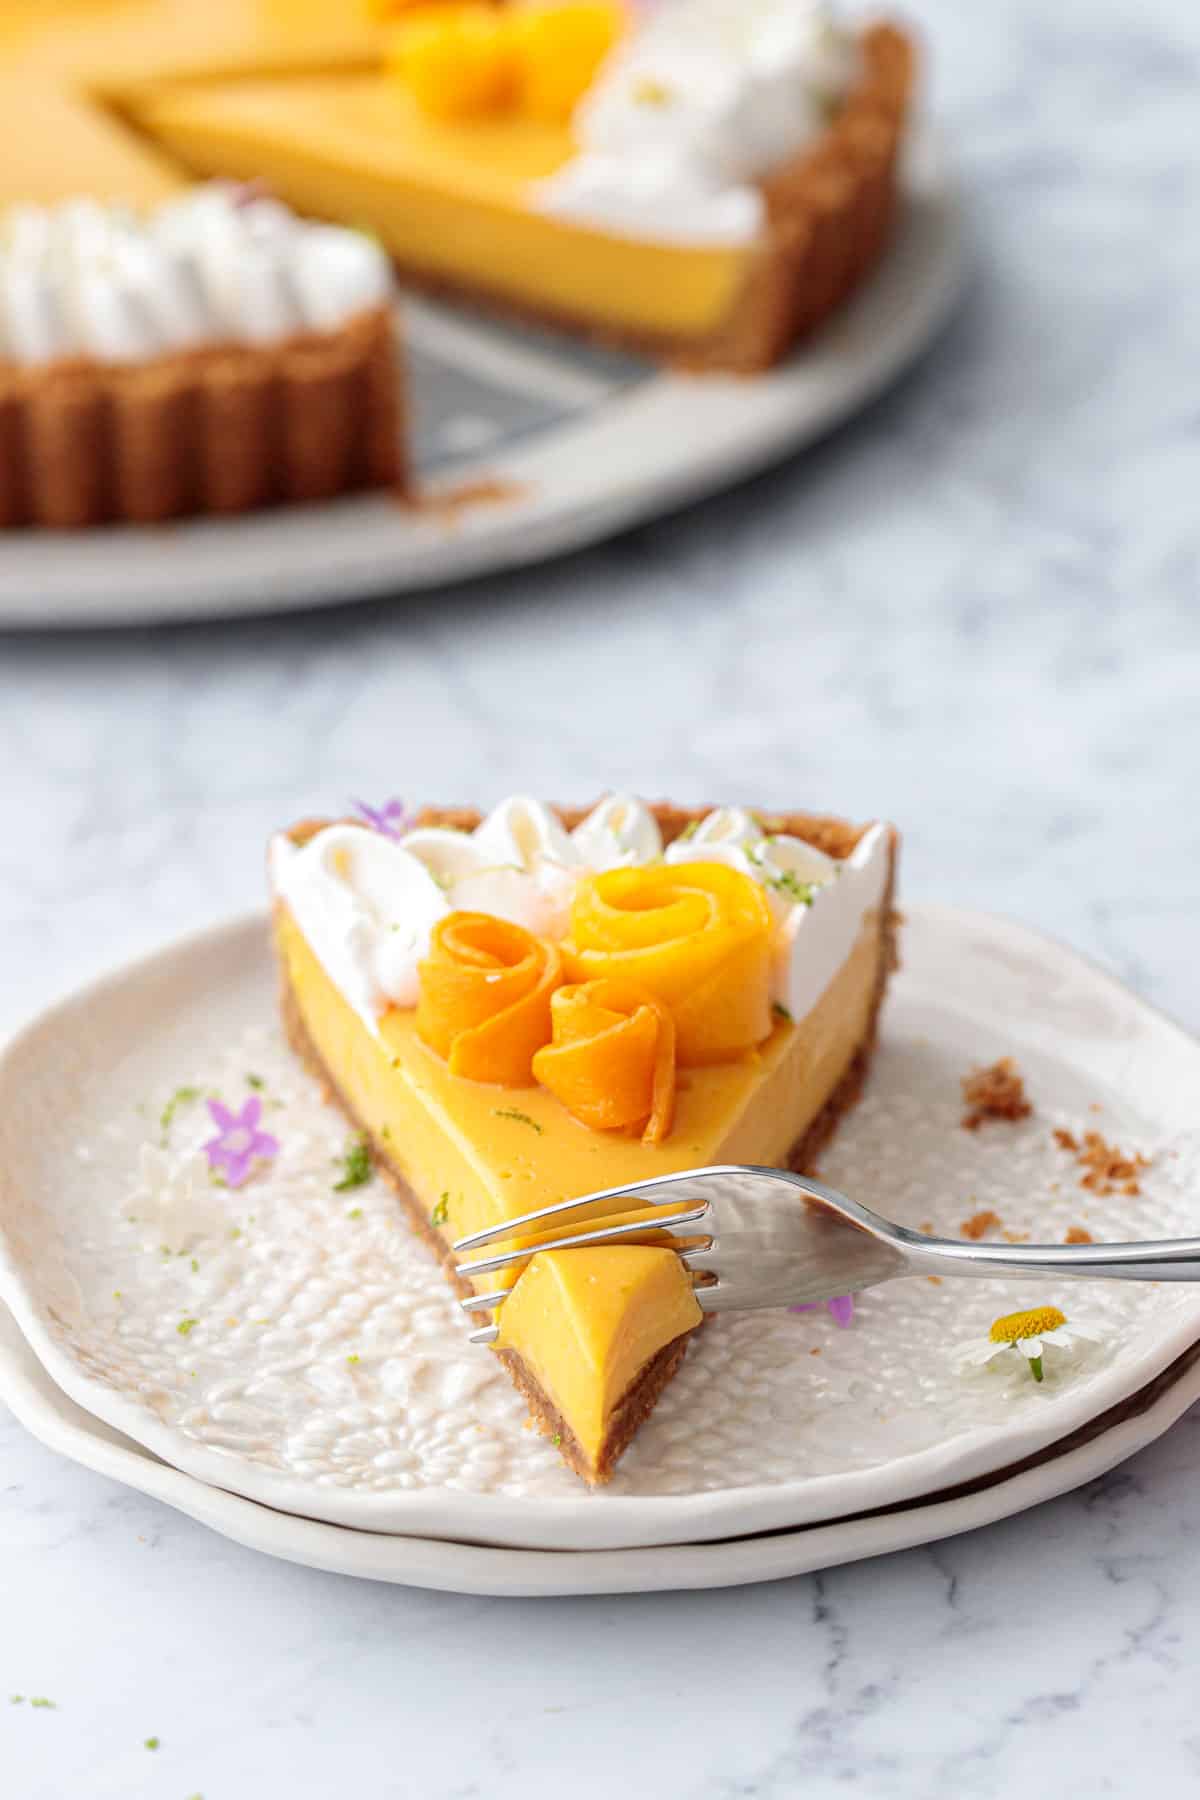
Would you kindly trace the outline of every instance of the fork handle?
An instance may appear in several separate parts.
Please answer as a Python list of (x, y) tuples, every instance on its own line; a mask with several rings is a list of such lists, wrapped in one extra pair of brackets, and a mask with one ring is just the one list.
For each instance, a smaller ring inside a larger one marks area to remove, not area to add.
[(1200, 1238), (1193, 1238), (1076, 1245), (1003, 1245), (928, 1238), (906, 1231), (902, 1234), (908, 1261), (922, 1272), (952, 1277), (996, 1279), (1015, 1274), (1058, 1279), (1105, 1279), (1186, 1282), (1200, 1282)]

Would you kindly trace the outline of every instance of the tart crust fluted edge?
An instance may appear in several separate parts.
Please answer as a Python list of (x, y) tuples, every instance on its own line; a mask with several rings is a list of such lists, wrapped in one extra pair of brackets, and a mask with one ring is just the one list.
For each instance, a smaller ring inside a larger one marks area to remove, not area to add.
[(19, 368), (0, 359), (0, 527), (82, 528), (108, 523), (152, 524), (193, 514), (230, 514), (369, 488), (407, 489), (394, 320), (388, 308), (366, 310), (333, 331), (300, 334), (271, 346), (213, 346), (116, 367), (77, 357), (42, 368)]

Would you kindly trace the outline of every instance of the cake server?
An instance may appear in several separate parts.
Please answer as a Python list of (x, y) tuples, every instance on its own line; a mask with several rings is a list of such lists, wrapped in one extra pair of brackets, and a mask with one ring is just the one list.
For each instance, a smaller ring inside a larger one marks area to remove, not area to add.
[[(759, 1165), (723, 1165), (679, 1172), (559, 1202), (461, 1238), (453, 1246), (456, 1256), (531, 1233), (555, 1232), (554, 1239), (457, 1263), (455, 1273), (466, 1281), (526, 1261), (536, 1248), (556, 1250), (618, 1243), (654, 1232), (685, 1240), (679, 1250), (681, 1261), (697, 1274), (696, 1298), (704, 1313), (815, 1303), (902, 1277), (981, 1278), (1105, 1279), (1200, 1282), (1200, 1238), (1090, 1244), (995, 1244), (927, 1236), (894, 1222), (836, 1190), (806, 1176)], [(499, 1310), (509, 1289), (469, 1295), (461, 1304), (468, 1313)], [(615, 1210), (648, 1209), (642, 1217), (607, 1224), (586, 1213), (599, 1204)], [(499, 1332), (495, 1322), (471, 1333), (471, 1342), (492, 1344)], [(590, 1228), (570, 1232), (575, 1219)]]

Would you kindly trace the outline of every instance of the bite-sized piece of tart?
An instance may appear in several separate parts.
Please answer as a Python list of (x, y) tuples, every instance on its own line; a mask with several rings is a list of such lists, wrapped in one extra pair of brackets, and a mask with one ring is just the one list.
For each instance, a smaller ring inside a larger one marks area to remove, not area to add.
[[(431, 808), (410, 822), (395, 804), (343, 822), (308, 821), (273, 839), (269, 860), (284, 1017), (291, 1041), (359, 1129), (395, 1182), (411, 1222), (446, 1261), (454, 1240), (558, 1200), (720, 1161), (804, 1167), (861, 1091), (894, 952), (895, 831), (806, 814), (756, 816), (734, 807), (700, 813), (614, 795), (586, 813), (515, 796), (488, 814)], [(531, 1258), (485, 1286), (514, 1284), (498, 1314), (500, 1355), (569, 1465), (588, 1482), (603, 1482), (677, 1366), (701, 1316), (681, 1262), (661, 1241), (560, 1251), (523, 1238)]]
[(683, 1358), (689, 1337), (703, 1320), (689, 1277), (674, 1248), (620, 1245), (576, 1251), (545, 1251), (532, 1258), (499, 1312), (500, 1335), (495, 1348), (543, 1429), (556, 1441), (570, 1465), (589, 1483), (605, 1480)]
[(80, 527), (109, 522), (153, 522), (199, 512), (231, 513), (283, 502), (322, 499), (357, 488), (402, 487), (404, 478), (389, 265), (383, 251), (364, 233), (303, 221), (256, 190), (215, 182), (144, 211), (88, 199), (10, 207), (0, 218), (0, 526)]
[(694, 366), (751, 372), (771, 365), (851, 293), (875, 263), (887, 239), (913, 78), (914, 48), (897, 26), (843, 30), (822, 0), (663, 0), (649, 8), (614, 0), (516, 0), (491, 6), (445, 1), (401, 12), (374, 67), (177, 82), (148, 81), (123, 94), (123, 105), (151, 140), (198, 174), (264, 178), (290, 203), (315, 215), (365, 224), (378, 234), (408, 280)]

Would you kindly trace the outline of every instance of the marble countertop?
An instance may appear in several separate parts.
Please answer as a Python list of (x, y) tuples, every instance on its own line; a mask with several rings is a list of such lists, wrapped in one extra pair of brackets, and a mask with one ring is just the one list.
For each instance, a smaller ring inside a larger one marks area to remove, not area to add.
[[(898, 389), (816, 451), (708, 506), (557, 566), (415, 601), (237, 626), (0, 641), (0, 1028), (109, 963), (258, 900), (263, 837), (278, 822), (361, 793), (489, 800), (515, 788), (585, 798), (606, 787), (893, 816), (906, 831), (905, 893), (1005, 911), (1070, 941), (1200, 1030), (1200, 524), (1198, 92), (1200, 19), (1191, 0), (999, 0), (989, 8), (923, 0), (937, 104), (959, 149), (974, 220), (976, 279), (942, 345)], [(260, 1558), (41, 1449), (0, 1409), (0, 1788), (6, 1800), (325, 1800), (336, 1792), (439, 1800), (623, 1793), (703, 1800), (845, 1793), (957, 1800), (1063, 1784), (1081, 1794), (1194, 1793), (1200, 1769), (1192, 1671), (1200, 1654), (1199, 1420), (1194, 1414), (1126, 1467), (1035, 1513), (932, 1548), (764, 1588), (623, 1600), (488, 1602), (355, 1583)], [(56, 1709), (6, 1704), (7, 1693), (53, 1697)]]

